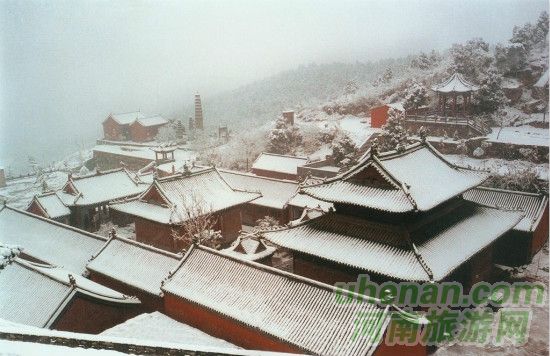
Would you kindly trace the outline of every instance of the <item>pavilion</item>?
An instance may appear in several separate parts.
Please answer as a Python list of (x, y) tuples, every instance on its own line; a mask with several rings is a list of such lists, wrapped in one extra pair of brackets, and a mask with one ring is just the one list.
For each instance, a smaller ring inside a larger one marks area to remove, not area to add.
[[(460, 115), (465, 116), (470, 113), (471, 105), (472, 93), (480, 89), (478, 86), (468, 81), (459, 73), (454, 73), (452, 76), (443, 82), (432, 87), (432, 90), (438, 94), (438, 113), (443, 116), (447, 116), (450, 112), (450, 116), (456, 117)], [(448, 113), (448, 103), (451, 102), (450, 111)]]

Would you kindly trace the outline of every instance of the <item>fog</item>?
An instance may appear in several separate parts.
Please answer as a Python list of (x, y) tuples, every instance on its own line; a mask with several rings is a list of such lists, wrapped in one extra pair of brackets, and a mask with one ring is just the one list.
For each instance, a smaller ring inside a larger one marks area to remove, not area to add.
[(89, 147), (100, 137), (101, 122), (111, 112), (125, 112), (137, 110), (170, 118), (182, 115), (184, 106), (192, 104), (193, 94), (198, 91), (204, 98), (303, 64), (339, 61), (352, 62), (402, 56), (423, 50), (446, 49), (453, 43), (480, 36), (490, 43), (503, 42), (510, 37), (513, 26), (535, 20), (548, 6), (545, 0), (395, 1), (299, 1), (295, 0), (257, 1), (20, 1), (4, 1), (0, 2), (0, 165), (9, 166), (16, 171), (24, 167), (30, 154), (45, 163), (58, 159), (82, 146)]

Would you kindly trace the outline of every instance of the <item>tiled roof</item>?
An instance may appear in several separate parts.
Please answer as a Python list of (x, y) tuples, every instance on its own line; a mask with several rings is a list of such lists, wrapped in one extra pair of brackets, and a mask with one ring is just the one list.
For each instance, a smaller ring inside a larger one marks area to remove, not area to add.
[(261, 197), (251, 202), (251, 204), (277, 209), (282, 209), (286, 206), (287, 202), (296, 192), (298, 188), (298, 183), (285, 180), (281, 180), (257, 176), (252, 174), (245, 173), (226, 170), (220, 170), (220, 173), (227, 183), (234, 189), (259, 192), (263, 195)]
[[(111, 289), (98, 284), (76, 274), (59, 268), (50, 267), (24, 261), (20, 259), (15, 259), (0, 272), (0, 283), (3, 291), (0, 295), (0, 316), (10, 321), (38, 327), (48, 327), (53, 324), (65, 305), (69, 303), (75, 293), (83, 293), (90, 297), (103, 302), (139, 304), (139, 300), (124, 295)], [(73, 285), (69, 279), (69, 273), (75, 278)]]
[(47, 217), (54, 219), (65, 216), (69, 216), (71, 212), (68, 207), (64, 205), (64, 204), (55, 191), (46, 194), (36, 195), (33, 200), (37, 202), (47, 215)]
[(166, 200), (166, 206), (161, 206), (145, 202), (142, 198), (149, 192), (147, 190), (136, 200), (125, 203), (112, 205), (112, 209), (166, 224), (171, 223), (179, 223), (186, 220), (188, 215), (185, 207), (201, 205), (200, 211), (212, 213), (224, 210), (259, 198), (262, 194), (236, 190), (230, 187), (215, 168), (194, 172), (189, 175), (179, 174), (155, 180), (150, 189), (157, 189)]
[(110, 115), (115, 121), (121, 125), (127, 125), (131, 124), (138, 119), (143, 119), (147, 116), (140, 112), (128, 112), (130, 113), (112, 114)]
[(275, 246), (269, 246), (262, 240), (255, 237), (247, 236), (239, 236), (236, 241), (234, 241), (230, 247), (221, 251), (222, 253), (247, 260), (253, 261), (257, 261), (261, 259), (265, 258), (273, 254), (276, 250)]
[(152, 117), (142, 118), (138, 119), (136, 122), (145, 127), (163, 125), (169, 122), (168, 121), (162, 117), (157, 115)]
[[(399, 213), (411, 211), (427, 211), (447, 201), (480, 184), (489, 177), (487, 173), (457, 167), (448, 162), (432, 147), (428, 143), (411, 145), (403, 153), (391, 152), (379, 155), (367, 154), (359, 164), (347, 172), (317, 185), (308, 186), (301, 189), (302, 192), (315, 198), (329, 202), (351, 204), (390, 212)], [(388, 183), (383, 184), (368, 177), (361, 177), (366, 169), (375, 169), (380, 179)]]
[(464, 193), (463, 197), (468, 200), (481, 204), (506, 209), (519, 210), (525, 213), (525, 217), (515, 226), (514, 230), (527, 231), (533, 231), (537, 226), (548, 203), (547, 197), (541, 194), (529, 193), (482, 187), (478, 187)]
[(371, 317), (369, 327), (383, 332), (389, 321), (389, 307), (381, 308), (375, 303), (368, 302), (360, 303), (340, 304), (335, 301), (335, 287), (320, 283), (253, 262), (245, 261), (225, 255), (220, 252), (200, 246), (194, 246), (184, 258), (181, 265), (162, 288), (165, 292), (197, 304), (302, 349), (306, 353), (335, 356), (340, 355), (371, 355), (379, 344), (367, 336), (352, 338), (354, 323), (360, 312)]
[(439, 84), (432, 87), (432, 90), (439, 92), (446, 93), (452, 93), (450, 92), (461, 93), (475, 91), (480, 88), (476, 85), (467, 81), (460, 73), (454, 73), (450, 78)]
[(140, 243), (122, 238), (115, 237), (110, 239), (103, 249), (90, 261), (87, 267), (91, 272), (96, 272), (113, 279), (151, 294), (156, 295), (160, 295), (160, 290), (161, 282), (167, 277), (170, 272), (175, 270), (182, 257), (181, 255), (175, 254)]
[(4, 207), (0, 212), (0, 242), (10, 245), (22, 246), (24, 253), (38, 260), (62, 267), (80, 274), (84, 272), (86, 263), (93, 255), (99, 251), (106, 241), (104, 237), (92, 234), (33, 214), (9, 207)]
[[(65, 204), (69, 206), (77, 205), (81, 206), (92, 205), (137, 195), (143, 192), (148, 186), (147, 184), (136, 182), (125, 169), (115, 169), (110, 171), (99, 172), (81, 177), (71, 177), (60, 192), (58, 194)], [(67, 193), (68, 185), (74, 190), (76, 190), (75, 194)]]
[(465, 203), (450, 212), (420, 227), (400, 228), (334, 213), (330, 213), (289, 228), (263, 233), (263, 237), (280, 246), (373, 273), (401, 280), (418, 281), (442, 280), (458, 266), (497, 239), (515, 225), (522, 217), (520, 213), (483, 207), (470, 203)]
[(308, 162), (308, 157), (303, 157), (291, 156), (268, 153), (262, 152), (252, 165), (252, 169), (271, 171), (280, 173), (291, 174), (297, 175), (297, 167), (304, 165)]
[(297, 192), (293, 197), (288, 200), (288, 205), (303, 208), (309, 208), (320, 209), (326, 212), (333, 208), (333, 204), (331, 203), (316, 199), (306, 194), (301, 193)]
[(237, 349), (238, 347), (224, 340), (208, 335), (200, 330), (186, 324), (177, 321), (159, 312), (154, 312), (139, 315), (122, 323), (104, 331), (99, 335), (121, 338), (125, 338), (166, 342), (185, 344), (190, 345), (214, 347)]

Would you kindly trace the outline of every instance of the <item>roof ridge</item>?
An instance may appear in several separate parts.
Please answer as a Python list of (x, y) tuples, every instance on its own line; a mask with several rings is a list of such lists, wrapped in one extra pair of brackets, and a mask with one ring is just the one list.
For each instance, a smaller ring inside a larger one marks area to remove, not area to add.
[(244, 176), (260, 180), (265, 180), (274, 181), (282, 183), (286, 183), (290, 184), (298, 186), (296, 185), (300, 184), (295, 181), (270, 177), (263, 176), (259, 176), (249, 172), (245, 172), (234, 170), (220, 168), (217, 170), (221, 173), (233, 174), (238, 175)]
[(80, 176), (79, 175), (75, 176), (71, 176), (72, 181), (79, 180), (95, 177), (97, 176), (101, 176), (114, 173), (125, 170), (125, 168), (123, 167), (118, 167), (120, 168), (115, 168), (107, 170), (99, 171), (101, 170), (96, 170), (96, 172), (92, 172), (86, 175)]
[[(99, 240), (107, 241), (108, 239), (102, 236), (83, 230), (77, 228), (72, 226), (60, 223), (54, 220), (50, 219), (37, 215), (31, 213), (23, 210), (6, 205), (5, 207), (10, 210), (20, 213), (24, 214), (32, 218), (35, 218), (56, 226), (66, 229), (71, 230), (75, 232), (95, 238)], [(0, 210), (0, 212), (2, 211), (4, 210)]]
[(166, 256), (169, 257), (178, 259), (182, 257), (182, 255), (178, 253), (173, 253), (147, 244), (121, 237), (115, 235), (110, 239), (114, 240), (118, 240), (124, 243), (126, 243), (152, 251)]
[(415, 257), (420, 264), (421, 266), (427, 274), (430, 281), (433, 281), (433, 276), (434, 278), (433, 272), (422, 256), (419, 252), (416, 246), (412, 240), (410, 238), (408, 235), (406, 239), (409, 245), (410, 250), (412, 251), (415, 256)]
[(542, 198), (546, 195), (542, 193), (524, 192), (525, 191), (510, 190), (502, 188), (491, 187), (481, 186), (477, 186), (471, 189), (472, 190), (476, 189), (479, 190), (483, 190), (499, 192), (511, 194), (514, 194), (527, 196), (538, 197)]
[(262, 151), (258, 157), (259, 157), (262, 155), (267, 155), (283, 157), (290, 158), (300, 159), (304, 159), (308, 160), (310, 159), (306, 156), (300, 156), (290, 155), (280, 154), (263, 151)]
[(193, 172), (191, 172), (187, 175), (183, 173), (177, 173), (170, 175), (162, 177), (156, 178), (155, 181), (163, 183), (164, 182), (172, 181), (185, 178), (196, 176), (203, 174), (209, 173), (215, 170), (215, 167), (209, 167), (204, 169)]

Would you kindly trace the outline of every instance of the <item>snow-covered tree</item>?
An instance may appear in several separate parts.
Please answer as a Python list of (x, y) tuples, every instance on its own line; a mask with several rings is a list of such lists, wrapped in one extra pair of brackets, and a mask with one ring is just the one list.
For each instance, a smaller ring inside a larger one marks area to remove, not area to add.
[(511, 43), (520, 44), (528, 51), (536, 44), (543, 42), (548, 34), (549, 27), (548, 18), (548, 13), (544, 11), (540, 15), (535, 25), (528, 23), (522, 26), (515, 26), (513, 30), (513, 34), (510, 40)]
[(403, 151), (410, 140), (409, 134), (405, 126), (405, 122), (404, 113), (393, 108), (389, 110), (387, 123), (382, 127), (383, 131), (381, 138), (381, 143), (377, 150), (383, 152), (392, 150)]
[(269, 152), (281, 154), (290, 154), (295, 152), (297, 147), (302, 143), (302, 136), (297, 127), (293, 125), (289, 125), (282, 117), (276, 121), (275, 126), (268, 134), (268, 146), (267, 148)]
[(182, 137), (178, 137), (178, 129), (176, 124), (171, 122), (167, 124), (160, 127), (156, 136), (155, 137), (155, 141), (160, 142), (167, 142), (176, 141)]
[(481, 75), (481, 72), (493, 62), (493, 57), (489, 50), (489, 44), (480, 38), (475, 38), (468, 41), (464, 44), (453, 44), (450, 51), (452, 62), (452, 70), (460, 73), (464, 75), (469, 79), (477, 82)]
[(387, 67), (384, 72), (382, 77), (384, 82), (386, 83), (390, 82), (393, 78), (393, 72), (391, 68), (389, 67)]
[(502, 89), (502, 77), (493, 65), (492, 65), (482, 77), (479, 90), (474, 94), (473, 98), (474, 110), (478, 113), (491, 113), (496, 111), (508, 102), (508, 101)]
[(348, 135), (342, 133), (337, 136), (333, 141), (331, 145), (332, 151), (332, 156), (337, 166), (344, 168), (348, 168), (352, 166), (356, 163), (356, 158), (358, 151), (357, 147), (354, 142), (350, 139)]
[(265, 216), (262, 218), (257, 220), (256, 223), (255, 229), (258, 230), (266, 230), (274, 228), (279, 226), (279, 222), (274, 218), (270, 216)]
[(495, 48), (495, 64), (498, 70), (504, 75), (508, 74), (512, 74), (517, 75), (517, 72), (525, 68), (527, 61), (527, 52), (525, 48), (522, 44), (513, 44), (506, 46), (499, 44)]
[(430, 69), (436, 65), (441, 61), (441, 57), (435, 50), (431, 50), (433, 51), (429, 54), (422, 52), (417, 56), (414, 57), (411, 61), (411, 66), (414, 68), (418, 68), (424, 70)]
[(344, 94), (347, 95), (355, 94), (359, 88), (359, 87), (356, 81), (352, 80), (347, 82), (344, 88)]
[(428, 104), (429, 100), (428, 92), (426, 88), (422, 85), (416, 82), (407, 89), (407, 92), (404, 104), (405, 109), (416, 109), (420, 107)]
[(7, 266), (12, 260), (20, 254), (23, 249), (21, 247), (17, 246), (0, 245), (0, 270), (1, 270)]

